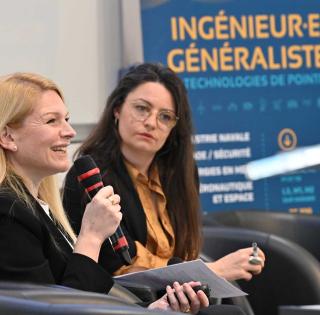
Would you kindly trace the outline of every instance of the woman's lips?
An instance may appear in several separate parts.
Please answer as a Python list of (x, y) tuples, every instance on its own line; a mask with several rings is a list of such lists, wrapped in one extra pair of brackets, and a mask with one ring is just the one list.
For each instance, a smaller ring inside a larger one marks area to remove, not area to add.
[(153, 139), (154, 141), (154, 137), (150, 134), (146, 133), (138, 133), (138, 136), (144, 137), (149, 139)]

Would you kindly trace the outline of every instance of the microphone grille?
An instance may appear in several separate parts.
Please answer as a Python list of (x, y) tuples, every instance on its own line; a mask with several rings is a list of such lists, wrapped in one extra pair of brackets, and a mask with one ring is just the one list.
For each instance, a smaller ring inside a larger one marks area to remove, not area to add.
[(78, 181), (82, 183), (82, 184), (86, 189), (88, 193), (92, 190), (94, 190), (95, 191), (91, 193), (91, 199), (95, 193), (97, 192), (96, 188), (100, 189), (103, 185), (102, 178), (100, 172), (100, 170), (91, 156), (87, 155), (81, 157), (74, 162), (75, 170), (76, 168), (77, 177)]
[(82, 174), (92, 169), (97, 168), (97, 166), (95, 162), (91, 156), (89, 155), (85, 155), (78, 158), (78, 159), (74, 161), (74, 165), (78, 174)]

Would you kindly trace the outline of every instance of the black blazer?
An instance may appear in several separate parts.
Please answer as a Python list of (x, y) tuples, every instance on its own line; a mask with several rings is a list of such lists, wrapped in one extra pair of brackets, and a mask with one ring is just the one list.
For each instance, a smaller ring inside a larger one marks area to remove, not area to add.
[(94, 261), (87, 256), (72, 253), (72, 249), (61, 233), (36, 200), (32, 198), (35, 210), (28, 208), (13, 192), (6, 192), (0, 191), (0, 280), (63, 285), (78, 289), (100, 293), (107, 293), (113, 285), (113, 281), (110, 275)]
[[(141, 202), (128, 172), (122, 159), (119, 159), (115, 165), (109, 169), (101, 169), (104, 185), (112, 185), (114, 189), (115, 193), (119, 194), (121, 198), (120, 204), (123, 215), (121, 226), (129, 244), (129, 251), (132, 258), (136, 256), (136, 247), (134, 241), (139, 241), (142, 245), (146, 245), (147, 237), (146, 217)], [(82, 186), (78, 183), (77, 176), (74, 165), (66, 175), (63, 198), (63, 204), (74, 230), (78, 233), (80, 229), (81, 222), (85, 206), (88, 201), (86, 194)], [(106, 241), (103, 246), (100, 253), (99, 262), (108, 272), (112, 273), (125, 264), (118, 255), (113, 250), (109, 242), (110, 241)]]

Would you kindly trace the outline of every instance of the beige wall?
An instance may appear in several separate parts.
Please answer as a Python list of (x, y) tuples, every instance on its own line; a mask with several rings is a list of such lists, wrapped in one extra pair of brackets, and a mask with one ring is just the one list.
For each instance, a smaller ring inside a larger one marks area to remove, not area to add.
[[(99, 118), (107, 97), (116, 85), (119, 69), (136, 62), (142, 61), (142, 45), (140, 25), (140, 0), (0, 0), (0, 75), (21, 71), (36, 72), (44, 75), (56, 81), (64, 92), (66, 100), (71, 116), (71, 121), (78, 133), (76, 140), (81, 141), (86, 135)], [(74, 143), (70, 149), (70, 160), (74, 151), (79, 144)], [(59, 178), (61, 183), (65, 174), (60, 174)]]
[(38, 72), (51, 78), (59, 84), (65, 93), (67, 103), (71, 113), (72, 122), (78, 124), (88, 124), (95, 123), (100, 114), (106, 98), (116, 84), (118, 71), (122, 66), (122, 43), (121, 0), (0, 0), (0, 75), (18, 71), (25, 71)]

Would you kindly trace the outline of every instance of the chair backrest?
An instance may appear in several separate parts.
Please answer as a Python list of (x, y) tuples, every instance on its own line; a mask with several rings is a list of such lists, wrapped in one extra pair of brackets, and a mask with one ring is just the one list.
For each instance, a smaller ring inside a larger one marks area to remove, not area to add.
[(99, 294), (92, 292), (78, 290), (58, 285), (42, 285), (30, 283), (10, 282), (0, 281), (0, 294), (14, 296), (21, 298), (29, 298), (41, 301), (45, 301), (53, 303), (60, 303), (64, 302), (71, 303), (79, 303), (79, 301), (86, 300), (93, 303), (106, 303), (106, 295), (109, 305), (113, 303), (118, 304), (120, 300), (123, 305), (130, 305), (136, 303), (142, 302), (142, 300), (125, 288), (115, 283), (108, 294), (109, 295)]
[[(127, 315), (135, 315), (164, 314), (160, 311), (146, 309), (139, 306), (105, 294), (101, 294), (77, 290), (59, 286), (4, 282), (0, 282), (0, 314), (13, 315), (82, 315), (116, 315), (120, 314)], [(168, 312), (168, 315), (173, 315), (178, 313)]]
[(313, 216), (307, 215), (276, 212), (256, 211), (253, 210), (249, 211), (238, 211), (214, 212), (206, 213), (203, 217), (203, 223), (208, 226), (213, 225), (222, 225), (257, 230), (263, 232), (277, 235), (290, 240), (296, 243), (306, 249), (320, 261), (320, 243), (318, 239), (320, 228), (320, 216)]
[(277, 314), (278, 305), (297, 305), (320, 304), (320, 263), (308, 252), (298, 245), (286, 239), (274, 235), (252, 230), (241, 229), (230, 227), (203, 227), (204, 240), (203, 253), (211, 257), (216, 260), (229, 253), (245, 247), (251, 246), (252, 242), (257, 242), (259, 247), (266, 253), (266, 265), (262, 273), (248, 282), (244, 281), (238, 281), (241, 288), (249, 294), (248, 299), (255, 313), (259, 315), (272, 315)]

